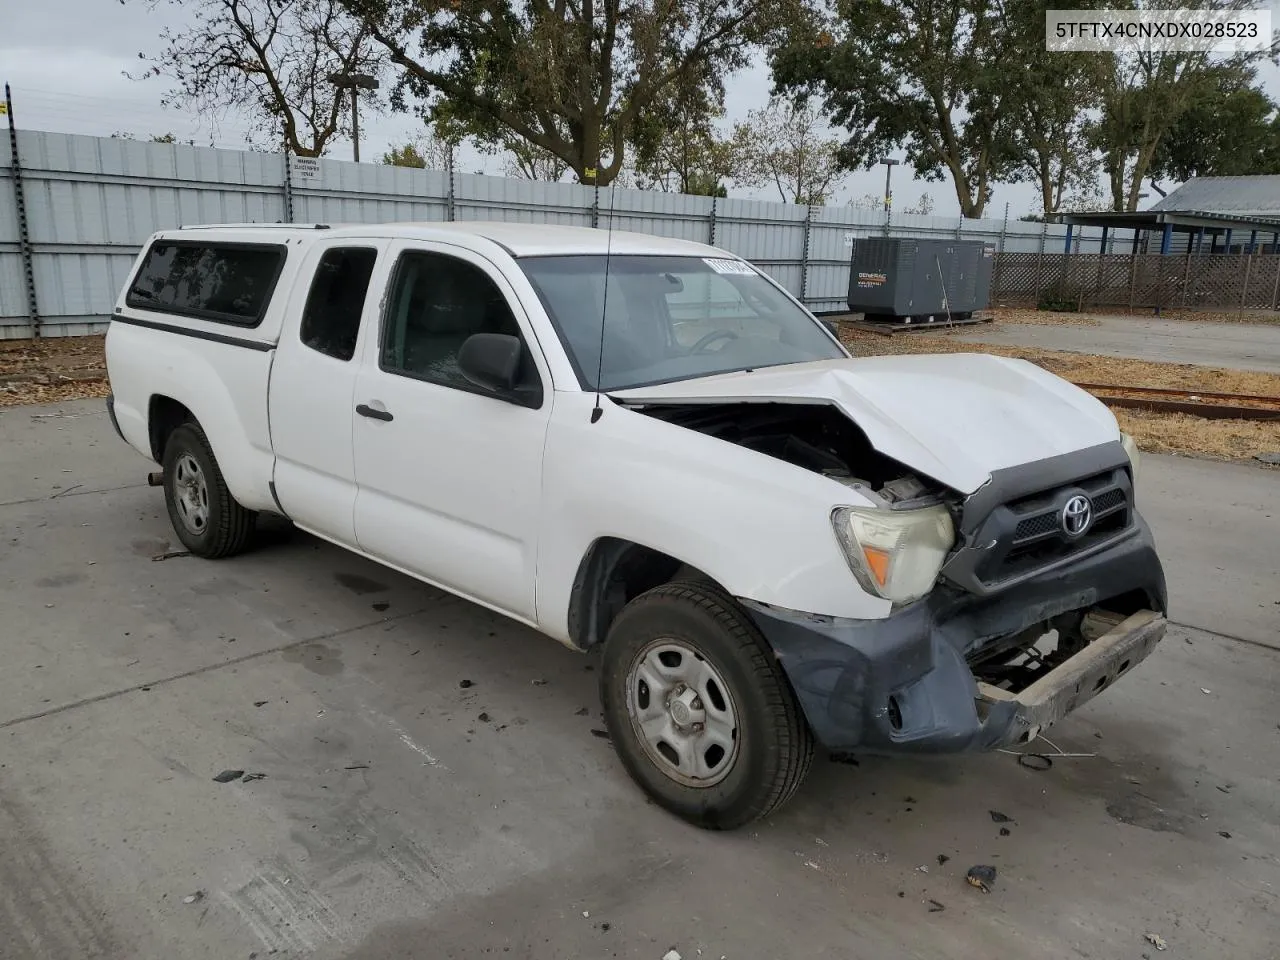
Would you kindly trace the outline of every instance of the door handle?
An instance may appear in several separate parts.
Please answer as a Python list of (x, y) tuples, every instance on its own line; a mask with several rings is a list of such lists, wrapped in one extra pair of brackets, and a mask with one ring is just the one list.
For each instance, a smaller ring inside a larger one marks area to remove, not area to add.
[(391, 421), (395, 418), (389, 411), (376, 409), (365, 404), (358, 404), (355, 408), (355, 412), (361, 416), (384, 421)]

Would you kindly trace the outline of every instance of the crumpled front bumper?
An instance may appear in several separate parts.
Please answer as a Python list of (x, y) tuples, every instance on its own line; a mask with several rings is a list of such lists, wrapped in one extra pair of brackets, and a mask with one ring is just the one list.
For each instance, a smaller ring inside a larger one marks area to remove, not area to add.
[[(877, 621), (850, 620), (784, 610), (746, 600), (742, 603), (771, 646), (790, 681), (816, 737), (826, 748), (871, 753), (947, 753), (987, 749), (1026, 741), (1102, 691), (1148, 656), (1165, 633), (1167, 601), (1164, 575), (1147, 525), (1137, 516), (1135, 533), (1103, 552), (990, 597), (979, 598), (939, 588), (928, 597)], [(977, 682), (964, 655), (982, 640), (1009, 635), (1067, 612), (1105, 609), (1107, 599), (1142, 596), (1145, 608), (1111, 627), (1075, 655), (1016, 695)]]

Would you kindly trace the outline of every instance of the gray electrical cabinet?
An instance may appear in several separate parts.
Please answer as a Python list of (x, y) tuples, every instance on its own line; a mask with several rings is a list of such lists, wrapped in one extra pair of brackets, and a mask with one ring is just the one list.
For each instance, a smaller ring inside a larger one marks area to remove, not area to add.
[(848, 301), (849, 310), (863, 313), (867, 321), (938, 323), (964, 321), (989, 305), (996, 246), (980, 241), (946, 240), (874, 237), (855, 240), (852, 256)]

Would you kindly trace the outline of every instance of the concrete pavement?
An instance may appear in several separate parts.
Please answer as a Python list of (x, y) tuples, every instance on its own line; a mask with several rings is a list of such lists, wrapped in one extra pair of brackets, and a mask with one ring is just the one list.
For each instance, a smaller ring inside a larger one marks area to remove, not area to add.
[[(1275, 709), (1280, 653), (1268, 648), (1280, 619), (1280, 471), (1147, 456), (1139, 495), (1166, 560), (1177, 626), (1147, 664), (1049, 734), (1064, 751), (1097, 754), (1035, 773), (1000, 755), (920, 761), (819, 762), (797, 799), (757, 829), (718, 835), (689, 828), (646, 803), (600, 737), (593, 661), (484, 611), (303, 535), (274, 526), (258, 550), (227, 562), (151, 558), (175, 547), (160, 493), (142, 483), (149, 464), (115, 439), (98, 402), (0, 410), (0, 941), (0, 958), (314, 957), (323, 960), (492, 956), (661, 958), (671, 947), (691, 958), (1141, 957), (1148, 930), (1168, 940), (1171, 957), (1271, 958), (1280, 939), (1280, 816), (1275, 799), (1280, 756)], [(985, 897), (961, 879), (974, 862), (998, 866), (997, 889)], [(212, 782), (227, 767), (266, 775), (250, 782)], [(989, 810), (1015, 818), (1005, 838)]]
[(1280, 324), (1217, 323), (1125, 317), (1096, 316), (1097, 326), (1069, 325), (1008, 324), (988, 325), (974, 331), (952, 334), (956, 340), (975, 343), (1036, 348), (1140, 359), (1156, 362), (1175, 363), (1280, 373)]

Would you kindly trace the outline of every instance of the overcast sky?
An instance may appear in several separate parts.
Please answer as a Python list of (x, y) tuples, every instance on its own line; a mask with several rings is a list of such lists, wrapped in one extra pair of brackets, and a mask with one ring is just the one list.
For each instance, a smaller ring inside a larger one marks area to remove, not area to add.
[[(165, 80), (131, 81), (122, 73), (139, 71), (138, 52), (158, 50), (162, 27), (182, 25), (183, 9), (165, 3), (150, 11), (140, 0), (123, 5), (116, 0), (33, 0), (8, 4), (0, 26), (0, 77), (12, 85), (18, 122), (25, 128), (107, 136), (120, 130), (141, 137), (170, 132), (184, 139), (230, 147), (242, 146), (246, 124), (234, 116), (212, 127), (208, 121), (160, 106)], [(366, 159), (380, 157), (389, 144), (410, 140), (422, 127), (413, 117), (402, 114), (361, 114), (362, 154)], [(726, 105), (731, 122), (767, 102), (770, 83), (767, 69), (761, 63), (733, 77)], [(894, 170), (895, 210), (914, 204), (923, 191), (931, 194), (937, 214), (958, 214), (958, 205), (951, 183), (914, 181), (901, 165)], [(1000, 218), (1008, 202), (1012, 218), (1039, 207), (1037, 191), (1027, 184), (997, 185), (986, 215)], [(883, 191), (883, 167), (854, 174), (837, 196), (837, 202)], [(465, 170), (501, 176), (501, 160), (476, 154), (465, 158)], [(1280, 70), (1269, 66), (1263, 75), (1268, 93), (1280, 100)], [(732, 195), (778, 200), (776, 191), (734, 189)], [(350, 143), (338, 143), (328, 155), (350, 160)], [(1272, 0), (1273, 22), (1280, 26), (1280, 0)]]

